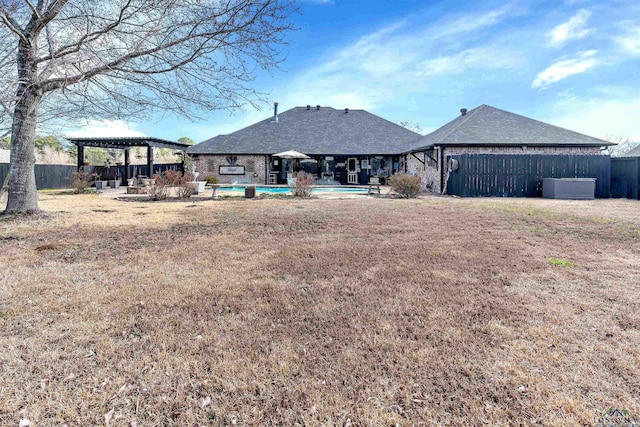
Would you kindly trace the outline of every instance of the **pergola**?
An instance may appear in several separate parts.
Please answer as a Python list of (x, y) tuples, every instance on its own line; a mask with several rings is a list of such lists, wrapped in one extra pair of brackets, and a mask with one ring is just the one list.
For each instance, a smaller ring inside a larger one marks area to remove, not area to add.
[(84, 147), (92, 147), (110, 149), (124, 149), (125, 176), (125, 180), (129, 179), (130, 148), (141, 147), (147, 147), (147, 163), (149, 175), (152, 175), (153, 169), (153, 148), (166, 148), (184, 151), (191, 145), (152, 137), (110, 137), (106, 138), (92, 137), (69, 137), (68, 140), (77, 146), (77, 166), (79, 170), (84, 166)]

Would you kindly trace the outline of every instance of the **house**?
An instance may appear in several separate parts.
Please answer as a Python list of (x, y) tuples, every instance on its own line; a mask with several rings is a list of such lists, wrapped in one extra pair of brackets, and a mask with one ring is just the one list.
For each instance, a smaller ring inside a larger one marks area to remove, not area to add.
[[(366, 111), (316, 106), (296, 107), (278, 114), (276, 102), (272, 117), (227, 135), (220, 135), (189, 148), (188, 152), (194, 159), (201, 176), (215, 175), (221, 183), (283, 184), (296, 170), (303, 170), (316, 176), (318, 183), (367, 184), (372, 176), (385, 178), (398, 172), (420, 175), (424, 189), (433, 192), (463, 195), (531, 196), (540, 195), (540, 184), (543, 177), (597, 177), (600, 197), (607, 197), (610, 177), (610, 158), (601, 152), (612, 143), (486, 105), (470, 110), (462, 109), (458, 117), (424, 137), (420, 135)], [(310, 159), (283, 159), (273, 155), (288, 150), (293, 150), (306, 154)]]
[[(615, 144), (486, 105), (482, 105), (469, 111), (461, 108), (459, 117), (414, 142), (414, 147), (406, 152), (406, 168), (422, 177), (426, 189), (439, 193), (446, 187), (450, 175), (456, 174), (465, 187), (477, 186), (476, 192), (465, 190), (465, 194), (482, 195), (533, 195), (535, 188), (524, 188), (539, 184), (540, 176), (565, 177), (556, 175), (574, 175), (580, 172), (587, 176), (603, 173), (598, 169), (608, 157), (601, 154), (603, 148)], [(472, 164), (476, 165), (475, 175), (471, 176), (469, 170), (466, 176), (457, 170)], [(466, 164), (460, 165), (461, 156), (478, 155), (473, 158), (465, 157)]]
[[(194, 161), (201, 177), (214, 176), (222, 183), (284, 184), (294, 171), (302, 170), (312, 174), (322, 183), (367, 184), (371, 175), (386, 177), (404, 169), (404, 157), (401, 153), (407, 152), (421, 135), (364, 110), (336, 109), (319, 105), (293, 108), (279, 114), (275, 103), (273, 116), (230, 134), (217, 136), (191, 147), (187, 151)], [(282, 159), (273, 155), (289, 150), (294, 150), (307, 155), (309, 159)]]

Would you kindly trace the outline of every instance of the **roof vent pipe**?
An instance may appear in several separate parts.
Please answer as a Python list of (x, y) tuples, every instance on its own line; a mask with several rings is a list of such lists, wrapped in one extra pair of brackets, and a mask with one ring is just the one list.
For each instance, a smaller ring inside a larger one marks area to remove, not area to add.
[(307, 111), (309, 111), (311, 107), (312, 106), (308, 105), (306, 107)]
[(317, 105), (316, 107), (316, 111), (317, 109), (319, 112), (320, 108), (320, 105)]
[(274, 115), (272, 119), (272, 122), (278, 122), (278, 102), (274, 102)]
[(345, 113), (349, 113), (349, 108), (345, 108)]
[(460, 108), (460, 112), (462, 116), (465, 116), (466, 115), (468, 110), (466, 108), (462, 108), (461, 110)]

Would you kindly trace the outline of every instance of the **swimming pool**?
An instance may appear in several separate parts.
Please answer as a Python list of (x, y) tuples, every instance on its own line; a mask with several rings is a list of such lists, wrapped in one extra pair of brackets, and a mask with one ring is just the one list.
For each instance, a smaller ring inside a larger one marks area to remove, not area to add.
[[(361, 194), (365, 194), (368, 192), (367, 188), (345, 187), (314, 187), (312, 190), (313, 193), (340, 193)], [(256, 186), (256, 193), (283, 194), (291, 193), (289, 187), (278, 187)], [(246, 186), (227, 186), (223, 187), (219, 187), (217, 191), (235, 191), (244, 192)]]

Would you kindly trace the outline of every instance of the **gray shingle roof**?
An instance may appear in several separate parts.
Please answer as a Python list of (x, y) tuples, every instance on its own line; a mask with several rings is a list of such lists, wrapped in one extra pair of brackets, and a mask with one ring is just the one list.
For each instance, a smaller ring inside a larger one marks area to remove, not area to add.
[(294, 150), (310, 155), (369, 155), (398, 154), (411, 148), (420, 135), (389, 121), (363, 110), (339, 110), (329, 107), (322, 107), (318, 110), (313, 105), (308, 111), (306, 107), (296, 107), (278, 114), (278, 122), (273, 122), (271, 117), (227, 135), (220, 135), (195, 145), (188, 149), (188, 154), (272, 154), (288, 150)]
[(514, 145), (545, 146), (606, 146), (615, 144), (532, 119), (487, 105), (482, 105), (470, 111), (464, 116), (460, 116), (429, 134), (416, 141), (411, 151), (418, 151), (440, 145), (451, 146), (506, 146)]

